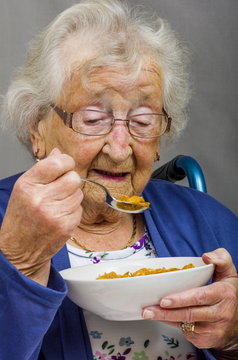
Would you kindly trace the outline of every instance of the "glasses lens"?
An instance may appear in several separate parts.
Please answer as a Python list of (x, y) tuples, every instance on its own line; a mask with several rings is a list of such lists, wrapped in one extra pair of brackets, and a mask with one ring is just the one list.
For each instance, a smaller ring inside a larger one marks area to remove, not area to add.
[[(73, 113), (72, 120), (72, 126), (73, 130), (79, 133), (87, 135), (103, 135), (109, 133), (111, 130), (113, 122), (113, 117), (110, 113), (94, 110), (87, 109), (85, 110), (79, 110)], [(145, 114), (132, 115), (128, 120), (119, 120), (122, 121), (126, 121), (129, 125), (129, 129), (131, 134), (135, 136), (148, 138), (152, 137), (156, 137), (161, 135), (165, 132), (167, 125), (167, 117), (162, 114)]]
[(132, 117), (130, 117), (129, 126), (131, 134), (136, 136), (143, 137), (156, 137), (161, 135), (165, 132), (167, 125), (167, 118), (165, 115), (159, 114), (139, 114)]
[(102, 135), (107, 133), (110, 132), (111, 127), (112, 123), (112, 118), (109, 113), (93, 110), (79, 110), (74, 113), (72, 119), (72, 127), (74, 131), (84, 134), (89, 135)]

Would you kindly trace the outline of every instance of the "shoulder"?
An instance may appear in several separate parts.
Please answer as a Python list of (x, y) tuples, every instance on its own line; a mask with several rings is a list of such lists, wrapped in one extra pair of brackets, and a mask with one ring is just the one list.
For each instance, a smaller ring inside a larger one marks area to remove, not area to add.
[[(236, 247), (238, 228), (238, 217), (225, 206), (214, 198), (209, 195), (193, 189), (165, 181), (152, 179), (148, 184), (143, 195), (146, 201), (151, 202), (151, 212), (154, 220), (160, 227), (162, 222), (165, 229), (172, 228), (177, 233), (189, 233), (189, 237), (194, 238), (194, 234), (197, 233), (197, 243), (202, 241), (206, 244), (212, 244), (210, 248), (220, 247), (224, 247), (233, 254)], [(238, 267), (238, 253), (235, 258)]]
[(195, 209), (202, 212), (210, 213), (214, 215), (214, 211), (217, 213), (222, 212), (223, 214), (226, 213), (231, 216), (232, 216), (238, 220), (235, 214), (234, 214), (225, 206), (220, 202), (208, 194), (202, 192), (191, 188), (175, 184), (164, 180), (152, 179), (148, 184), (144, 192), (145, 198), (153, 204), (157, 201), (164, 205), (174, 208), (177, 206), (180, 208), (190, 208), (190, 210)]
[(23, 173), (19, 173), (14, 175), (0, 180), (0, 225), (1, 223), (5, 213), (10, 196), (15, 183), (17, 180)]

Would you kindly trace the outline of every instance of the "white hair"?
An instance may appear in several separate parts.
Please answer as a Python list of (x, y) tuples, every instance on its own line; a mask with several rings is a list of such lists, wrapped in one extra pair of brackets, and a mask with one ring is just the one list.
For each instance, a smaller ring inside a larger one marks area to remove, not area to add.
[(63, 52), (66, 41), (77, 36), (79, 48), (85, 46), (94, 53), (90, 59), (85, 59), (83, 54), (81, 60), (84, 71), (80, 71), (82, 78), (80, 79), (86, 86), (88, 74), (99, 66), (118, 68), (122, 67), (130, 69), (130, 73), (123, 81), (130, 83), (135, 80), (148, 59), (161, 70), (163, 81), (163, 107), (172, 119), (171, 130), (167, 136), (172, 139), (184, 128), (187, 120), (186, 111), (189, 95), (187, 67), (189, 56), (186, 48), (171, 29), (166, 20), (153, 16), (148, 16), (139, 8), (130, 9), (126, 4), (118, 0), (85, 0), (67, 9), (57, 16), (55, 20), (30, 42), (25, 64), (18, 69), (14, 78), (3, 101), (2, 127), (14, 131), (20, 141), (30, 149), (31, 145), (30, 136), (30, 128), (34, 128), (37, 124), (49, 111), (49, 104), (54, 103), (63, 91), (63, 85), (75, 70), (73, 62), (69, 63), (64, 60)]

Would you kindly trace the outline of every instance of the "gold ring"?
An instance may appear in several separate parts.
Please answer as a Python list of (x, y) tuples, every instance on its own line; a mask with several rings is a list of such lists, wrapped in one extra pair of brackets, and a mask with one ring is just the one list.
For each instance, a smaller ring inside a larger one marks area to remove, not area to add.
[(195, 323), (193, 322), (182, 322), (181, 325), (181, 330), (184, 332), (194, 332), (195, 327)]

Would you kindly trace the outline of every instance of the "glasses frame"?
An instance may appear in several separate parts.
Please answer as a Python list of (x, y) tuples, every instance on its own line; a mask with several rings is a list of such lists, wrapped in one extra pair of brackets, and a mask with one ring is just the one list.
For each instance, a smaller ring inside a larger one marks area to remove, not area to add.
[[(143, 138), (154, 138), (162, 136), (165, 133), (170, 131), (172, 119), (173, 118), (169, 117), (165, 110), (163, 108), (163, 114), (161, 113), (150, 113), (150, 115), (160, 115), (164, 116), (167, 120), (167, 124), (165, 129), (160, 135), (152, 136), (142, 136), (131, 133), (130, 126), (130, 119), (125, 119), (115, 118), (112, 114), (112, 123), (109, 131), (104, 134), (88, 134), (77, 131), (73, 128), (72, 124), (72, 120), (74, 112), (67, 112), (67, 111), (60, 108), (56, 105), (52, 103), (50, 106), (57, 114), (68, 128), (71, 128), (74, 132), (79, 133), (83, 135), (90, 136), (102, 136), (106, 135), (110, 133), (116, 121), (119, 121), (126, 122), (127, 128), (130, 135), (134, 137)], [(101, 113), (105, 113), (107, 112), (96, 110), (90, 110)], [(148, 115), (145, 113), (137, 114), (139, 115), (144, 115), (142, 114)], [(76, 110), (79, 111), (83, 111), (81, 110)]]

